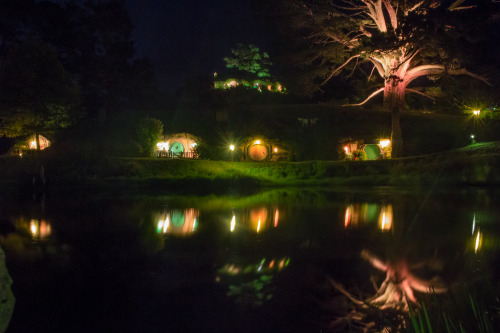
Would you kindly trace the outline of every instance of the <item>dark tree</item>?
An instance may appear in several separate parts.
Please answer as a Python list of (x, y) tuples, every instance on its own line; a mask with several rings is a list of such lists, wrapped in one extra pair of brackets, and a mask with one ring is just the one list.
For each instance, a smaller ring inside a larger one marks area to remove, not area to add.
[(1, 129), (4, 134), (11, 137), (20, 136), (36, 135), (37, 150), (39, 148), (39, 134), (50, 132), (62, 128), (66, 128), (75, 122), (81, 115), (79, 87), (74, 82), (69, 74), (63, 67), (56, 54), (50, 46), (36, 41), (28, 41), (11, 49), (1, 67), (0, 76), (0, 89), (1, 103), (7, 111), (6, 120)]

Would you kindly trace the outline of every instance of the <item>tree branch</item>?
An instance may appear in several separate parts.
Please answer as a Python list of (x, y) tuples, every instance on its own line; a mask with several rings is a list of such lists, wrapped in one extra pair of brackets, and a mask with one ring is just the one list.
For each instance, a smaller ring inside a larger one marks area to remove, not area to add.
[(362, 102), (357, 104), (345, 104), (342, 106), (360, 106), (364, 104), (372, 98), (381, 92), (385, 90), (385, 88), (383, 87), (374, 92), (366, 99)]
[(408, 92), (412, 92), (426, 97), (434, 101), (435, 101), (435, 98), (429, 95), (418, 91), (413, 89), (406, 88), (405, 91)]
[(360, 54), (352, 56), (345, 62), (339, 67), (338, 67), (332, 71), (332, 72), (328, 77), (328, 78), (323, 81), (321, 85), (323, 85), (327, 83), (330, 79), (344, 67), (352, 60), (352, 59), (357, 58), (361, 55), (358, 55)]
[(491, 87), (492, 85), (485, 77), (472, 73), (468, 71), (464, 68), (453, 70), (455, 69), (448, 69), (447, 71), (444, 65), (422, 65), (412, 69), (408, 71), (404, 79), (405, 85), (406, 86), (411, 82), (417, 78), (422, 76), (429, 75), (438, 75), (442, 74), (446, 71), (449, 75), (466, 75), (477, 79), (485, 83)]

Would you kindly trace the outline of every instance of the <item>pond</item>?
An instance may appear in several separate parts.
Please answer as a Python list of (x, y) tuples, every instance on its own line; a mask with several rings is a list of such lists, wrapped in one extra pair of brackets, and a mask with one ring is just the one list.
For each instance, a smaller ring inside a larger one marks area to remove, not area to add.
[[(417, 313), (425, 304), (429, 309), (438, 301), (443, 311), (428, 319), (440, 329), (448, 317), (452, 325), (475, 325), (472, 310), (456, 308), (462, 296), (487, 313), (491, 304), (480, 295), (498, 291), (492, 283), (499, 278), (500, 210), (498, 191), (479, 188), (444, 190), (434, 188), (425, 190), (386, 188), (362, 189), (290, 189), (286, 188), (245, 194), (232, 192), (225, 195), (89, 193), (33, 195), (28, 198), (5, 196), (0, 197), (0, 245), (6, 254), (7, 267), (13, 282), (11, 288), (15, 298), (15, 304), (7, 332), (289, 332), (360, 331), (367, 328), (396, 327), (412, 308)], [(486, 325), (495, 325), (498, 317), (488, 318)]]

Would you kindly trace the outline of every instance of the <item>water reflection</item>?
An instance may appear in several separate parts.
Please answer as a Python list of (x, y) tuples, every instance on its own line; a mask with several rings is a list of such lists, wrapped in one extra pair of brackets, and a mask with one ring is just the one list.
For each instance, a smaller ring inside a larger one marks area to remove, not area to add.
[(260, 233), (273, 227), (275, 228), (278, 227), (280, 215), (279, 209), (274, 207), (269, 207), (262, 206), (258, 207), (255, 207), (237, 212), (233, 211), (229, 223), (229, 228), (232, 233), (237, 229), (251, 230), (256, 233)]
[(157, 218), (155, 219), (157, 222), (157, 233), (165, 234), (169, 234), (179, 236), (187, 236), (195, 232), (198, 226), (200, 211), (194, 208), (190, 208), (182, 210), (177, 209), (167, 210), (157, 214)]
[[(83, 309), (81, 298), (89, 305), (100, 304), (102, 313), (112, 312), (104, 327), (111, 331), (126, 331), (131, 322), (151, 326), (136, 331), (202, 331), (204, 324), (215, 331), (239, 331), (244, 324), (251, 331), (273, 331), (267, 327), (258, 330), (254, 324), (262, 320), (262, 326), (269, 325), (276, 331), (322, 331), (307, 325), (325, 318), (316, 305), (317, 297), (336, 304), (326, 318), (342, 318), (345, 322), (370, 324), (380, 319), (383, 312), (401, 313), (422, 302), (431, 290), (438, 293), (468, 282), (474, 272), (484, 272), (484, 266), (494, 267), (493, 254), (498, 251), (498, 203), (495, 196), (472, 196), (466, 192), (427, 198), (411, 191), (402, 194), (385, 189), (374, 193), (350, 191), (346, 192), (276, 190), (248, 196), (143, 196), (139, 198), (63, 199), (53, 203), (49, 197), (42, 213), (32, 214), (38, 207), (22, 206), (16, 211), (2, 206), (0, 223), (6, 221), (17, 229), (0, 235), (0, 245), (11, 244), (4, 249), (16, 268), (13, 286), (25, 291), (19, 301), (18, 317), (13, 319), (14, 331), (35, 331), (34, 325), (46, 316), (62, 318), (69, 312), (92, 311)], [(189, 312), (194, 321), (171, 328), (177, 316)], [(24, 265), (23, 256), (13, 256), (15, 247), (20, 252), (38, 254), (29, 258), (32, 265)], [(58, 331), (73, 331), (69, 321), (56, 323)], [(50, 304), (34, 315), (32, 308), (39, 308), (40, 301)], [(37, 316), (32, 325), (22, 320), (30, 315)], [(270, 314), (266, 319), (256, 318), (256, 314)], [(125, 320), (118, 324), (112, 320), (119, 316)], [(158, 316), (158, 310), (173, 315)], [(57, 284), (52, 283), (54, 275), (59, 277)], [(66, 312), (59, 304), (69, 305)], [(46, 295), (56, 295), (54, 301)], [(294, 318), (292, 323), (283, 318)], [(330, 278), (334, 289), (327, 282)]]
[(393, 212), (392, 204), (359, 203), (355, 204), (350, 204), (346, 207), (344, 217), (344, 224), (345, 228), (352, 227), (358, 227), (367, 224), (367, 225), (377, 223), (379, 227), (382, 231), (392, 230)]
[(263, 258), (259, 261), (247, 264), (227, 263), (217, 270), (216, 282), (226, 284), (228, 289), (226, 295), (234, 300), (238, 304), (245, 306), (250, 306), (255, 307), (263, 305), (264, 301), (269, 301), (273, 296), (274, 288), (272, 284), (273, 277), (288, 266), (290, 263), (290, 257), (282, 257), (269, 259)]

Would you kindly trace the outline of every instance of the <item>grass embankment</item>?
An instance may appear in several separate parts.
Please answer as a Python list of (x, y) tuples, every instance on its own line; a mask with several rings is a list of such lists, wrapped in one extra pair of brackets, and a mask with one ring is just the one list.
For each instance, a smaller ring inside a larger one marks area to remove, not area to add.
[(44, 172), (47, 183), (51, 186), (102, 186), (161, 187), (184, 188), (188, 186), (222, 188), (229, 186), (340, 186), (344, 185), (373, 186), (418, 186), (439, 185), (452, 186), (475, 185), (500, 185), (500, 141), (473, 145), (449, 152), (422, 156), (387, 160), (361, 161), (317, 161), (295, 162), (231, 162), (179, 159), (120, 158), (116, 157), (91, 158), (43, 155), (39, 157), (9, 158), (0, 159), (1, 174), (0, 182), (5, 185), (19, 186), (24, 185), (31, 186), (33, 176), (39, 175), (40, 164), (44, 166)]

